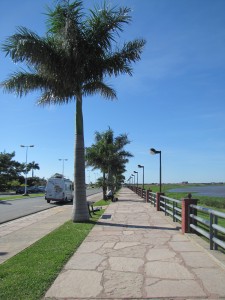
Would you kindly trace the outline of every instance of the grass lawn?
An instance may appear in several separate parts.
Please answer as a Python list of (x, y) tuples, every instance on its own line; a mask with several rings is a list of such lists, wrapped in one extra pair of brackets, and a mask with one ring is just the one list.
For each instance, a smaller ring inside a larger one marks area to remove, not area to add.
[[(16, 195), (6, 196), (2, 196), (0, 197), (0, 201), (12, 200), (21, 199), (26, 199), (27, 197), (28, 196), (18, 195), (14, 194)], [(39, 193), (37, 194), (29, 194), (29, 198), (37, 197), (41, 197), (44, 196), (44, 193)]]
[(69, 221), (35, 243), (31, 246), (5, 262), (0, 267), (0, 299), (5, 300), (17, 299), (26, 300), (31, 300), (36, 299), (40, 300), (56, 278), (62, 268), (79, 246), (88, 234), (104, 211), (102, 210), (95, 214), (93, 218), (88, 223), (75, 223)]

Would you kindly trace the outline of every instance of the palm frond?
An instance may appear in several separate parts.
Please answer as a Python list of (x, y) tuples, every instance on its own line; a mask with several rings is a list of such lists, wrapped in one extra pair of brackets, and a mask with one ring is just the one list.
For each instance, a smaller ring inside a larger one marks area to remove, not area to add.
[(37, 104), (41, 105), (60, 104), (64, 104), (70, 102), (74, 100), (74, 95), (68, 89), (64, 90), (62, 86), (57, 84), (55, 81), (48, 77), (41, 76), (37, 73), (29, 73), (25, 71), (20, 71), (14, 73), (10, 75), (10, 77), (1, 83), (1, 86), (5, 92), (9, 92), (14, 93), (19, 97), (26, 96), (29, 92), (36, 91), (40, 91), (42, 94), (40, 98), (37, 102)]
[(25, 62), (29, 64), (35, 65), (51, 63), (49, 61), (50, 57), (53, 65), (59, 58), (56, 54), (55, 48), (56, 44), (55, 41), (51, 41), (50, 39), (42, 38), (32, 31), (24, 27), (17, 27), (17, 33), (7, 38), (5, 43), (3, 44), (2, 49), (6, 54), (6, 56), (9, 55), (15, 63), (20, 62)]
[(136, 39), (131, 42), (125, 43), (123, 47), (120, 52), (121, 57), (127, 62), (132, 63), (130, 62), (134, 62), (140, 60), (140, 56), (146, 43), (147, 42), (143, 39)]
[(58, 35), (59, 34), (60, 34), (60, 36), (67, 26), (67, 24), (68, 20), (72, 20), (75, 24), (82, 24), (82, 19), (83, 15), (82, 10), (83, 10), (82, 1), (76, 1), (69, 3), (69, 1), (59, 1), (59, 4), (53, 9), (52, 10), (49, 6), (47, 9), (49, 11), (45, 14), (48, 16), (47, 22), (48, 30), (49, 33)]
[(146, 42), (144, 39), (138, 40), (137, 39), (131, 42), (125, 43), (122, 49), (118, 49), (113, 53), (109, 53), (108, 57), (106, 57), (104, 61), (106, 70), (107, 70), (108, 75), (112, 76), (113, 75), (117, 76), (120, 74), (127, 74), (131, 76), (132, 76), (132, 72), (131, 63), (140, 60), (140, 56), (143, 50), (143, 48)]
[(18, 96), (21, 97), (28, 94), (29, 92), (42, 89), (46, 84), (43, 77), (39, 76), (38, 74), (19, 71), (20, 72), (15, 72), (9, 76), (9, 78), (2, 82), (1, 85), (2, 86), (4, 91), (14, 93)]
[(90, 10), (91, 15), (88, 21), (88, 33), (92, 42), (97, 40), (100, 47), (106, 49), (110, 49), (112, 45), (112, 41), (115, 42), (115, 36), (120, 34), (118, 33), (123, 31), (123, 24), (127, 24), (131, 21), (130, 12), (130, 8), (124, 7), (118, 7), (120, 8), (115, 7), (111, 8), (105, 2), (103, 7), (96, 6), (93, 10)]
[(52, 105), (60, 105), (67, 104), (73, 101), (74, 101), (74, 97), (69, 95), (65, 96), (65, 94), (63, 93), (61, 94), (56, 92), (56, 90), (52, 91), (46, 90), (48, 91), (43, 92), (40, 98), (38, 99), (37, 104), (41, 106)]
[(88, 83), (83, 86), (83, 93), (85, 96), (88, 95), (93, 95), (97, 93), (100, 93), (104, 98), (112, 100), (117, 98), (115, 90), (108, 85), (101, 81), (93, 81)]

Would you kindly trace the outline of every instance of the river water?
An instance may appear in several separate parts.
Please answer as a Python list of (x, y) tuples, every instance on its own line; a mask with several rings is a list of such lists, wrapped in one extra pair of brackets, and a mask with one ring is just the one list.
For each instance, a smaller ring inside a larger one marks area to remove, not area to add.
[(195, 193), (196, 195), (205, 196), (220, 197), (224, 197), (225, 199), (225, 185), (220, 185), (222, 186), (216, 185), (210, 185), (208, 186), (198, 186), (182, 188), (178, 188), (169, 190), (169, 192), (180, 192)]

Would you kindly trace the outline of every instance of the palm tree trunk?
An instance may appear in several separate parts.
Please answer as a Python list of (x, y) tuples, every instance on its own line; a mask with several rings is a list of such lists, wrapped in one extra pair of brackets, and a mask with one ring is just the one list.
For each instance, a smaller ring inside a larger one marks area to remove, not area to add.
[(114, 186), (113, 177), (112, 173), (111, 166), (108, 166), (108, 189), (112, 190), (113, 193), (114, 191)]
[(89, 220), (89, 215), (87, 203), (86, 198), (85, 172), (85, 166), (84, 143), (84, 135), (83, 124), (82, 101), (82, 96), (81, 94), (77, 96), (76, 103), (76, 118), (75, 141), (75, 149), (74, 172), (74, 196), (73, 205), (72, 218), (73, 222), (84, 222)]
[(103, 199), (106, 200), (107, 199), (106, 194), (107, 187), (106, 182), (106, 175), (104, 170), (103, 173)]

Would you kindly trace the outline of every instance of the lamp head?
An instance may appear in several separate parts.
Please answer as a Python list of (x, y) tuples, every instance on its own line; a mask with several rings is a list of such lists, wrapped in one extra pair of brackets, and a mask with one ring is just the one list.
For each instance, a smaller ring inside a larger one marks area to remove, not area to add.
[(20, 147), (34, 147), (34, 145), (24, 146), (26, 145), (20, 145)]
[(154, 154), (158, 154), (162, 152), (157, 150), (156, 150), (153, 148), (151, 148), (150, 151), (150, 153), (154, 155)]

